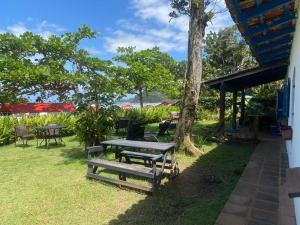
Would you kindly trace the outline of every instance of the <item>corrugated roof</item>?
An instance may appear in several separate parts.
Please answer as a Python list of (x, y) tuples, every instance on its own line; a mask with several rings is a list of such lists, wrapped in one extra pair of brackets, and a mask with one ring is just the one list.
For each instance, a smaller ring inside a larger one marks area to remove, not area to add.
[(76, 110), (75, 106), (71, 103), (24, 103), (14, 104), (6, 103), (1, 105), (0, 106), (0, 112), (5, 113), (10, 113), (14, 114), (21, 113), (32, 113), (51, 112), (75, 112)]

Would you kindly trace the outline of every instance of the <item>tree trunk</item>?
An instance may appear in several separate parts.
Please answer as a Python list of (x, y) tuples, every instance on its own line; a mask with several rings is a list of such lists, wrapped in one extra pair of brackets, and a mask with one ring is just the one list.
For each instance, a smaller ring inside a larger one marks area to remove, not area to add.
[(199, 96), (201, 83), (202, 71), (202, 44), (204, 33), (205, 26), (203, 21), (204, 15), (204, 10), (203, 3), (201, 0), (196, 3), (191, 3), (190, 16), (189, 30), (188, 49), (188, 61), (186, 74), (185, 81), (185, 85), (182, 104), (181, 114), (181, 118), (178, 124), (176, 132), (176, 149), (180, 151), (184, 151), (186, 154), (199, 155), (203, 153), (202, 151), (195, 146), (192, 141), (192, 130), (196, 114), (198, 109), (199, 103)]
[(140, 107), (143, 108), (143, 92), (142, 88), (139, 88), (139, 92), (138, 96), (139, 94)]

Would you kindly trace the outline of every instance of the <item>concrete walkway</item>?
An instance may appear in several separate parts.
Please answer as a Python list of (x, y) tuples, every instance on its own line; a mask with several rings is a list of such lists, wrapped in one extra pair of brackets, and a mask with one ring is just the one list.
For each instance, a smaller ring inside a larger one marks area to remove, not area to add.
[(216, 222), (216, 225), (295, 225), (295, 216), (292, 201), (289, 199), (285, 190), (285, 180), (286, 174), (285, 172), (288, 165), (286, 150), (284, 144), (281, 139), (267, 139), (260, 142), (256, 148), (237, 185), (224, 207)]

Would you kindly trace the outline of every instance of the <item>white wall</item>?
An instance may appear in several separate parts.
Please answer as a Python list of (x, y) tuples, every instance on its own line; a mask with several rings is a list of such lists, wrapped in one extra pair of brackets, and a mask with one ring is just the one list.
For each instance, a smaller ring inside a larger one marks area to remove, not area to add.
[[(300, 19), (299, 17), (296, 26), (296, 33), (295, 31), (290, 58), (290, 63), (288, 71), (288, 77), (291, 83), (290, 109), (289, 124), (293, 129), (293, 137), (291, 141), (287, 141), (286, 144), (288, 151), (290, 167), (300, 167)], [(300, 225), (300, 198), (295, 198), (295, 206), (297, 222), (297, 225)], [(293, 89), (293, 76), (295, 70), (295, 86), (294, 90)], [(300, 15), (300, 10), (298, 7), (298, 15)], [(294, 113), (293, 110), (293, 103), (294, 105)], [(293, 95), (293, 91), (294, 91), (294, 99)]]

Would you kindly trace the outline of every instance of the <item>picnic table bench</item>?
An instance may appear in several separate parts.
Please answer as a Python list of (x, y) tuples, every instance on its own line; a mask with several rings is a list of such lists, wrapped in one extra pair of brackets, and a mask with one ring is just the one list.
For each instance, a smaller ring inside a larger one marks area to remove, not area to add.
[[(113, 140), (102, 142), (102, 146), (89, 147), (89, 160), (87, 161), (88, 167), (87, 177), (92, 178), (119, 185), (141, 190), (148, 192), (152, 192), (159, 187), (161, 180), (166, 176), (172, 177), (178, 175), (179, 171), (177, 163), (174, 157), (174, 143), (164, 143), (123, 140)], [(116, 152), (115, 156), (117, 161), (112, 161), (101, 159), (92, 159), (92, 154), (99, 152), (103, 152), (106, 146), (116, 146)], [(149, 186), (134, 184), (126, 180), (126, 175), (132, 175), (145, 178), (151, 180), (151, 185)], [(106, 177), (97, 173), (98, 167), (117, 172), (119, 173), (119, 180)], [(136, 162), (131, 160), (133, 158), (147, 160), (147, 163)], [(142, 149), (145, 151), (152, 151), (149, 153), (132, 151), (132, 149)], [(166, 158), (169, 152), (171, 156), (171, 159)], [(122, 162), (122, 157), (126, 158), (126, 162)], [(169, 169), (169, 174), (165, 171)], [(125, 146), (126, 150), (122, 150)]]

